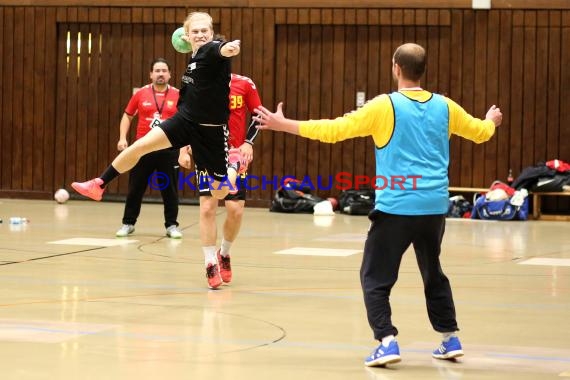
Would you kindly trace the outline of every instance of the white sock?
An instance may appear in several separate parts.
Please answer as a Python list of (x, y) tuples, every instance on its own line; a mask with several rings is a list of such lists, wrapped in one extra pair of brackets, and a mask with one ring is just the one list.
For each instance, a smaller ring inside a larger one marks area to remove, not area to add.
[(217, 263), (216, 250), (216, 246), (203, 246), (202, 248), (204, 253), (205, 265), (208, 266), (208, 264), (215, 264)]
[(228, 241), (224, 239), (222, 239), (220, 254), (223, 256), (229, 256), (229, 252), (233, 242)]
[(443, 342), (448, 342), (452, 337), (456, 337), (456, 336), (455, 332), (448, 332), (446, 333), (442, 333)]
[(385, 337), (383, 337), (381, 342), (382, 346), (387, 347), (388, 347), (390, 343), (394, 340), (395, 340), (395, 336), (394, 335), (390, 335)]

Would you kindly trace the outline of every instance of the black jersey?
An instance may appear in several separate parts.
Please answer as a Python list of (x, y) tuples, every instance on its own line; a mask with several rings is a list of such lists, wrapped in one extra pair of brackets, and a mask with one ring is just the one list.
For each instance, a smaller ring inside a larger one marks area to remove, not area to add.
[(200, 47), (196, 53), (190, 60), (183, 76), (178, 105), (178, 110), (184, 117), (201, 124), (227, 124), (229, 116), (229, 98), (231, 74), (231, 62), (230, 58), (222, 56), (220, 50), (224, 43), (219, 41), (211, 41)]

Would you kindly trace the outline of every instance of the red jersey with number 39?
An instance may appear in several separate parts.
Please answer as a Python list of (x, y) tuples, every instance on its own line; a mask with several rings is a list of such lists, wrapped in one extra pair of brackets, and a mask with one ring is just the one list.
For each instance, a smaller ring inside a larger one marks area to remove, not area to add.
[(148, 84), (138, 90), (131, 98), (124, 112), (130, 116), (135, 116), (138, 112), (138, 120), (136, 132), (136, 139), (141, 138), (149, 132), (156, 115), (159, 116), (161, 122), (173, 116), (177, 111), (177, 104), (179, 96), (179, 89), (168, 85), (167, 90), (162, 92), (154, 91), (152, 85)]
[(229, 143), (231, 147), (237, 148), (243, 144), (246, 136), (248, 126), (247, 121), (248, 111), (251, 115), (256, 107), (261, 106), (260, 98), (255, 84), (250, 78), (232, 73), (231, 78), (229, 100), (230, 115), (228, 124), (230, 132)]

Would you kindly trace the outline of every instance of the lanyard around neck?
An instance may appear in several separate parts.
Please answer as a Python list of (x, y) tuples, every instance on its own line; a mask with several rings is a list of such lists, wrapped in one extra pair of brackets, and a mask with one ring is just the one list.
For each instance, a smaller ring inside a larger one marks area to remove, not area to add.
[(167, 88), (164, 94), (164, 98), (162, 103), (160, 107), (159, 108), (158, 102), (156, 96), (156, 92), (154, 88), (154, 85), (151, 85), (153, 96), (157, 110), (157, 112), (160, 116), (162, 113), (162, 111), (168, 94), (169, 88), (168, 84), (167, 87)]

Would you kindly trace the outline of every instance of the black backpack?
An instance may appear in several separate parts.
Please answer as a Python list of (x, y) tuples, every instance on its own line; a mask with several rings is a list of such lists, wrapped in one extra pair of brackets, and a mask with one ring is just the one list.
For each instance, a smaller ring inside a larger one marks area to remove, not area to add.
[(357, 190), (353, 189), (349, 189), (341, 192), (339, 196), (339, 210), (343, 213), (354, 215), (367, 215), (374, 209), (375, 197), (375, 191), (372, 189), (361, 189)]
[(284, 184), (276, 192), (271, 204), (270, 211), (274, 212), (291, 213), (313, 213), (315, 205), (323, 200), (323, 199), (311, 194), (311, 188), (305, 185), (299, 180), (288, 178)]

